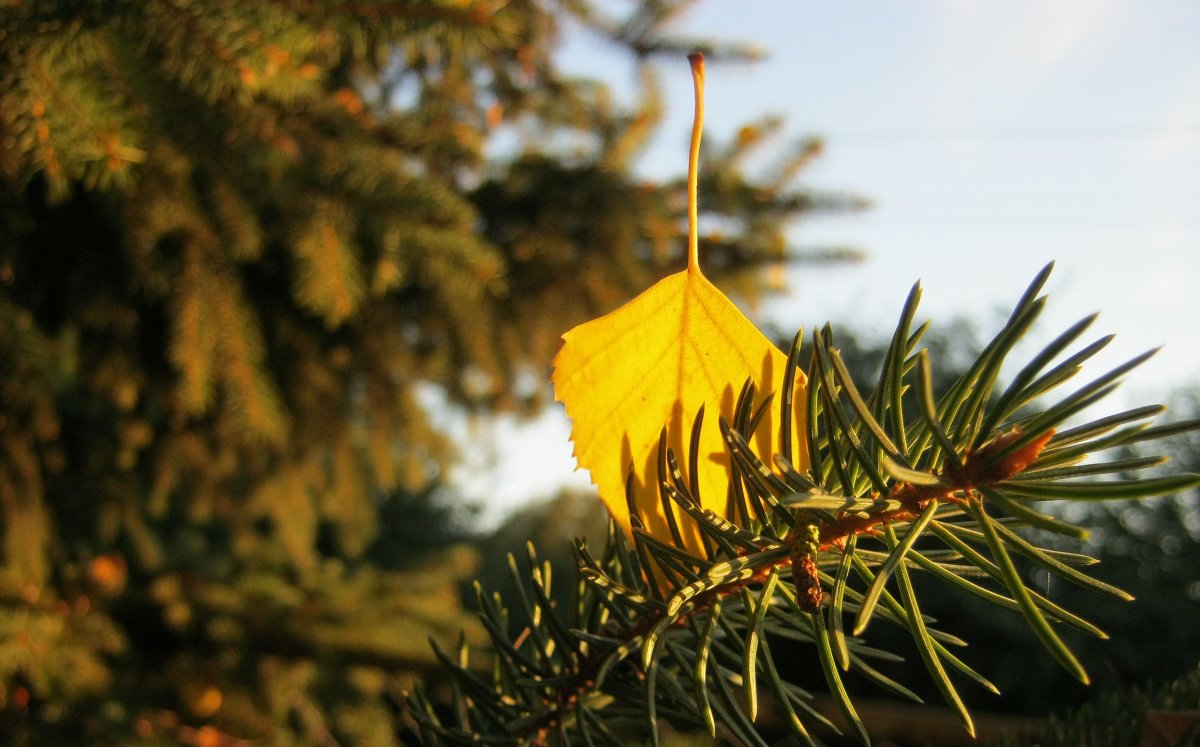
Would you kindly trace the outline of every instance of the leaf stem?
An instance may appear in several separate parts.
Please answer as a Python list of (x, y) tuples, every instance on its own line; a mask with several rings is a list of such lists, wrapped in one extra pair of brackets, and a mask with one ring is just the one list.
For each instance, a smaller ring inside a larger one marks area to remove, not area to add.
[(698, 162), (703, 127), (704, 101), (703, 97), (705, 72), (703, 53), (693, 51), (688, 57), (693, 77), (695, 94), (695, 111), (690, 145), (687, 187), (688, 215), (688, 239), (689, 243), (688, 264), (689, 273), (700, 273), (698, 254)]

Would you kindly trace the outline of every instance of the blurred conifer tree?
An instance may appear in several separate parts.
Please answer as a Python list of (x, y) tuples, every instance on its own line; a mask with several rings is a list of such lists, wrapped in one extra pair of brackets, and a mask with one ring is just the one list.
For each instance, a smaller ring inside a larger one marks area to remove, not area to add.
[[(474, 555), (454, 548), (455, 528), (438, 496), (456, 450), (430, 420), (423, 391), (470, 412), (535, 411), (545, 396), (545, 370), (562, 331), (612, 308), (683, 262), (683, 182), (648, 183), (633, 176), (632, 159), (658, 122), (661, 109), (652, 58), (698, 45), (662, 31), (685, 2), (648, 2), (616, 20), (579, 1), (183, 0), (30, 1), (0, 8), (0, 731), (9, 745), (82, 740), (90, 744), (393, 744), (396, 694), (405, 674), (429, 665), (427, 635), (454, 633), (471, 620), (458, 606), (457, 585), (475, 569)], [(709, 160), (706, 207), (722, 230), (708, 234), (710, 274), (750, 295), (762, 288), (760, 268), (791, 259), (782, 227), (808, 210), (858, 207), (858, 201), (796, 191), (792, 178), (819, 150), (819, 142), (801, 142), (771, 174), (748, 176), (738, 159), (778, 125), (750, 125)], [(632, 112), (616, 107), (601, 84), (563, 77), (552, 56), (568, 22), (598, 33), (640, 60), (643, 96)], [(749, 56), (750, 50), (704, 44), (713, 59)], [(493, 145), (504, 132), (518, 146), (500, 160)]]

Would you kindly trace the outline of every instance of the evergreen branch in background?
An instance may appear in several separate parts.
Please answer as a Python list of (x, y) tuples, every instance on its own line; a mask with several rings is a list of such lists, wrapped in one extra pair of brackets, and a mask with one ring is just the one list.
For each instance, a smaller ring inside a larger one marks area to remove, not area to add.
[[(1082, 744), (1091, 747), (1124, 747), (1135, 744), (1193, 745), (1200, 736), (1200, 666), (1194, 666), (1181, 676), (1171, 681), (1131, 689), (1127, 692), (1101, 694), (1093, 701), (1067, 713), (1052, 717), (1037, 738), (1042, 747), (1075, 747)], [(1015, 741), (1000, 739), (997, 744), (1007, 747), (1020, 747)]]
[[(919, 701), (911, 689), (880, 671), (903, 653), (872, 645), (873, 622), (906, 632), (936, 689), (970, 735), (974, 724), (958, 692), (962, 681), (994, 691), (994, 686), (954, 651), (967, 645), (922, 611), (923, 577), (1021, 615), (1044, 651), (1082, 683), (1089, 675), (1064, 638), (1064, 628), (1104, 639), (1106, 633), (1033, 589), (1024, 570), (1031, 567), (1125, 603), (1132, 597), (1086, 573), (1093, 559), (1042, 544), (1045, 537), (1085, 538), (1087, 530), (1044, 512), (1038, 502), (1140, 499), (1200, 486), (1200, 474), (1136, 478), (1129, 475), (1163, 461), (1153, 457), (1080, 464), (1102, 450), (1197, 428), (1195, 421), (1149, 428), (1162, 407), (1143, 407), (1067, 428), (1067, 420), (1112, 392), (1123, 376), (1149, 356), (1138, 356), (1044, 406), (1048, 391), (1071, 382), (1102, 343), (1066, 353), (1092, 319), (1074, 326), (1032, 357), (1002, 392), (997, 386), (1007, 356), (1043, 310), (1048, 265), (1019, 300), (1010, 318), (967, 370), (939, 394), (933, 391), (929, 354), (917, 347), (925, 327), (911, 331), (920, 288), (910, 294), (875, 388), (864, 396), (848, 374), (829, 327), (815, 333), (807, 367), (808, 468), (801, 473), (790, 435), (781, 435), (782, 454), (757, 453), (748, 439), (765, 407), (778, 407), (787, 434), (796, 408), (790, 396), (764, 404), (748, 386), (722, 426), (732, 470), (727, 519), (700, 507), (693, 494), (698, 453), (677, 454), (660, 441), (659, 476), (670, 537), (647, 534), (632, 499), (630, 536), (611, 522), (605, 549), (596, 557), (585, 540), (576, 540), (578, 571), (570, 604), (552, 602), (550, 573), (531, 545), (524, 573), (513, 563), (514, 598), (479, 593), (481, 617), (492, 641), (487, 666), (464, 645), (455, 657), (438, 652), (455, 687), (448, 703), (418, 688), (407, 697), (414, 738), (423, 745), (619, 745), (632, 737), (657, 743), (660, 727), (704, 732), (735, 744), (767, 745), (755, 724), (760, 702), (769, 697), (798, 741), (815, 745), (814, 731), (835, 728), (814, 706), (810, 674), (816, 671), (859, 742), (870, 740), (842, 678), (853, 672), (895, 696)], [(677, 525), (692, 521), (702, 534), (702, 552), (685, 550)], [(783, 391), (790, 392), (801, 350), (797, 334)], [(807, 665), (795, 661), (795, 646), (810, 652)]]

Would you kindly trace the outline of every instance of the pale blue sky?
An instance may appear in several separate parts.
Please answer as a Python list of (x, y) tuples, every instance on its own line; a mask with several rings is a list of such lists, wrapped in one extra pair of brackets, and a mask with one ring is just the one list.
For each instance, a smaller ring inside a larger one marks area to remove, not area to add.
[[(1104, 366), (1161, 343), (1165, 349), (1126, 384), (1126, 395), (1143, 401), (1198, 378), (1200, 370), (1200, 134), (1200, 3), (1187, 0), (1092, 0), (1081, 2), (926, 0), (893, 3), (738, 2), (707, 0), (675, 26), (698, 36), (752, 42), (769, 56), (757, 64), (708, 65), (706, 134), (727, 140), (738, 126), (767, 112), (783, 115), (790, 135), (818, 134), (826, 138), (827, 151), (798, 181), (806, 187), (858, 193), (874, 203), (870, 211), (797, 223), (792, 235), (796, 245), (852, 245), (868, 252), (865, 264), (836, 269), (797, 268), (789, 273), (789, 293), (770, 302), (764, 311), (783, 329), (827, 321), (865, 331), (889, 329), (913, 280), (922, 279), (924, 316), (937, 320), (959, 315), (994, 321), (993, 311), (1012, 303), (1042, 264), (1056, 259), (1049, 310), (1037, 329), (1046, 340), (1083, 315), (1100, 310), (1094, 332), (1119, 334)], [(587, 485), (586, 477), (573, 471), (565, 419), (558, 414), (533, 424), (494, 423), (477, 437), (509, 444), (477, 480), (463, 485), (469, 496), (485, 500), (489, 517), (562, 484)], [(667, 95), (668, 117), (639, 165), (647, 176), (673, 176), (686, 168), (686, 141), (691, 115), (691, 82), (687, 61), (658, 63)], [(566, 70), (611, 81), (619, 96), (634, 91), (635, 73), (619, 52), (594, 36), (569, 36), (561, 57)]]

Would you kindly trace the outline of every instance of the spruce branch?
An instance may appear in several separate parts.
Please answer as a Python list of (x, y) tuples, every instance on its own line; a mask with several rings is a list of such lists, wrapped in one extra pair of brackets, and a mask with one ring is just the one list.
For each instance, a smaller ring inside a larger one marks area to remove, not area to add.
[[(668, 537), (650, 535), (631, 498), (631, 535), (612, 523), (600, 558), (583, 539), (576, 540), (578, 575), (572, 604), (555, 603), (548, 572), (530, 545), (527, 571), (510, 561), (515, 590), (512, 613), (499, 595), (479, 594), (481, 618), (491, 637), (490, 676), (464, 647), (456, 660), (438, 652), (456, 686), (452, 704), (441, 709), (420, 689), (407, 700), (423, 744), (619, 744), (631, 735), (657, 742), (660, 723), (702, 731), (736, 744), (766, 744), (755, 723), (762, 697), (773, 698), (796, 740), (815, 745), (811, 730), (834, 728), (812, 705), (812, 694), (788, 679), (795, 670), (773, 653), (784, 640), (811, 647), (830, 694), (861, 743), (870, 739), (842, 682), (846, 672), (856, 672), (886, 691), (914, 701), (920, 698), (873, 665), (900, 656), (870, 645), (867, 626), (876, 619), (907, 632), (939, 693), (970, 735), (975, 731), (955, 681), (963, 677), (992, 692), (996, 687), (951, 650), (966, 644), (922, 612), (918, 574), (1022, 615), (1043, 649), (1078, 680), (1087, 683), (1088, 675), (1060, 632), (1066, 627), (1104, 639), (1104, 632), (1032, 589), (1023, 570), (1026, 565), (1125, 602), (1132, 596), (1087, 574), (1093, 559), (1041, 545), (1038, 530), (1081, 540), (1087, 531), (1039, 509), (1042, 500), (1095, 501), (1150, 497), (1200, 486), (1198, 474), (1130, 478), (1164, 460), (1156, 456), (1079, 464), (1104, 449), (1197, 428), (1196, 421), (1147, 427), (1164, 407), (1141, 407), (1068, 428), (1068, 418), (1107, 395), (1148, 353), (1122, 364), (1050, 405), (1039, 406), (1047, 391), (1074, 378), (1104, 338), (1043, 373), (1082, 333), (1092, 318), (1073, 326), (1032, 357), (998, 395), (999, 374), (1010, 352), (1043, 308), (1047, 265), (973, 364), (939, 396), (934, 392), (929, 354), (917, 347), (925, 326), (911, 330), (920, 293), (916, 286), (906, 303), (873, 392), (861, 394), (835, 345), (829, 326), (813, 335), (806, 402), (792, 401), (790, 384), (799, 367), (801, 334), (792, 345), (780, 401), (762, 400), (748, 383), (721, 428), (732, 464), (727, 519), (701, 507), (695, 496), (696, 437), (704, 411), (696, 412), (689, 455), (675, 454), (663, 429), (657, 463)], [(747, 438), (768, 407), (781, 407), (781, 454), (757, 454)], [(804, 414), (811, 466), (797, 472), (790, 423)], [(700, 529), (705, 553), (686, 551), (678, 527), (688, 521)]]

